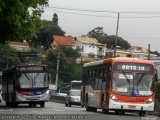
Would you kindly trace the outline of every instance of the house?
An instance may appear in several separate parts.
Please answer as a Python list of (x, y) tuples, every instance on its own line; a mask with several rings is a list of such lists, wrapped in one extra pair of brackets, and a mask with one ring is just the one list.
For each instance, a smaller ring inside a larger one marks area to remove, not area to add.
[(96, 38), (92, 38), (85, 36), (77, 36), (79, 37), (75, 37), (76, 41), (76, 48), (81, 55), (81, 57), (88, 57), (101, 58), (105, 57), (106, 45), (104, 44), (98, 43), (97, 39)]
[(25, 40), (22, 41), (24, 42), (11, 41), (9, 42), (9, 46), (17, 50), (18, 51), (23, 51), (21, 52), (25, 51), (29, 51), (29, 43)]
[[(131, 57), (131, 53), (127, 51), (119, 49), (116, 49), (116, 57)], [(106, 57), (111, 58), (109, 57), (114, 57), (114, 50), (112, 49), (107, 49), (106, 52)]]
[(51, 49), (55, 49), (60, 45), (67, 46), (68, 47), (72, 47), (73, 49), (77, 48), (74, 46), (76, 46), (75, 39), (75, 37), (69, 36), (63, 36), (53, 35), (53, 39), (52, 37), (53, 41), (51, 44)]
[(132, 57), (138, 57), (136, 58), (146, 59), (148, 55), (149, 52), (148, 49), (136, 46), (131, 46), (131, 47), (128, 51), (130, 52)]

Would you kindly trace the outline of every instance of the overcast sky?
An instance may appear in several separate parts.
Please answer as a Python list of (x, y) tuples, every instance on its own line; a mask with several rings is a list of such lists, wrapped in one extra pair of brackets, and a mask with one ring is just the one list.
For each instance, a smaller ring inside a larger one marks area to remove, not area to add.
[(121, 37), (126, 40), (132, 45), (136, 45), (141, 47), (148, 48), (148, 44), (152, 45), (151, 46), (151, 50), (155, 50), (160, 52), (160, 0), (49, 0), (49, 7), (44, 8), (45, 12), (42, 15), (42, 19), (51, 20), (52, 20), (54, 12), (55, 13), (57, 13), (59, 19), (58, 23), (61, 28), (66, 32), (65, 36), (66, 35), (78, 36), (85, 35), (90, 31), (97, 27), (103, 27), (105, 33), (109, 35), (115, 35), (116, 33), (116, 29), (118, 12), (120, 13), (119, 26), (118, 36)]

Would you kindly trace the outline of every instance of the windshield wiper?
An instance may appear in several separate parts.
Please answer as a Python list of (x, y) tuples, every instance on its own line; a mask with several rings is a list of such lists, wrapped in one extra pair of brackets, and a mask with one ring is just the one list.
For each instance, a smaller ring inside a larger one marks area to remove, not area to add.
[(37, 73), (37, 74), (34, 78), (34, 80), (38, 77), (39, 73)]
[(137, 89), (139, 84), (141, 82), (145, 74), (146, 73), (143, 73), (137, 83)]
[(129, 84), (129, 90), (130, 88), (130, 81), (126, 75), (125, 71), (122, 71), (122, 72), (124, 75), (126, 79)]
[(25, 72), (24, 74), (29, 81), (30, 79), (26, 74)]

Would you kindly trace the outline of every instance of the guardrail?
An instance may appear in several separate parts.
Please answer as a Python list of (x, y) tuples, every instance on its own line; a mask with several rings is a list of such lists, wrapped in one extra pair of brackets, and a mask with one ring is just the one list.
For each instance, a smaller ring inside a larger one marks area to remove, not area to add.
[(65, 101), (65, 97), (63, 96), (51, 96), (50, 99), (51, 102), (63, 103), (64, 105)]

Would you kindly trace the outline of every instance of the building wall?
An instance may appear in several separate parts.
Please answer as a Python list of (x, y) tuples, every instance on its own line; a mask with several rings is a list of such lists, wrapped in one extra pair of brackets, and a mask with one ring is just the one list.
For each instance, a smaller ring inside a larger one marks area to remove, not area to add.
[(91, 45), (83, 43), (77, 40), (76, 43), (76, 49), (80, 51), (79, 52), (83, 55), (81, 56), (87, 56), (89, 52), (90, 53), (95, 53), (93, 54), (97, 55), (98, 49), (96, 45)]
[(29, 50), (29, 46), (25, 46), (15, 45), (10, 45), (11, 47), (19, 51), (28, 51)]

